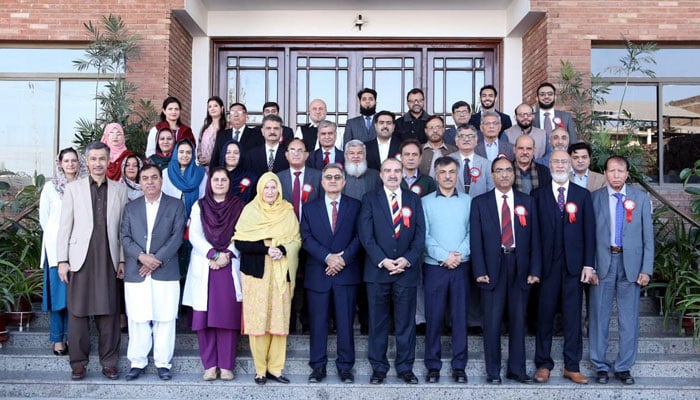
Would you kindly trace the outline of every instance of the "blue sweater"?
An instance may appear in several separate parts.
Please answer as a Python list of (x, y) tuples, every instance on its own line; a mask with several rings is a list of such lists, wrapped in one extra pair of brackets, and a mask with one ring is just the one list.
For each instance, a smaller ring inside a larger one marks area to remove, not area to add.
[(462, 258), (462, 262), (468, 261), (470, 253), (469, 244), (469, 236), (470, 228), (469, 224), (470, 216), (471, 198), (462, 192), (450, 197), (443, 197), (438, 190), (423, 197), (422, 202), (426, 225), (426, 255), (425, 262), (434, 265), (438, 265), (448, 257), (449, 252), (460, 251)]

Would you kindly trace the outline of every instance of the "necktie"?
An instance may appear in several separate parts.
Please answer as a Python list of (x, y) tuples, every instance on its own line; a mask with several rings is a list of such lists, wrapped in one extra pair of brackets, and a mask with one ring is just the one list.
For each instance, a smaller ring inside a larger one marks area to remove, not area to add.
[(325, 167), (330, 161), (330, 157), (329, 159), (330, 152), (328, 151), (324, 151), (324, 156), (323, 163)]
[(393, 224), (394, 230), (395, 238), (398, 238), (400, 233), (400, 218), (399, 207), (396, 193), (392, 193), (391, 198), (391, 207)]
[(507, 249), (512, 248), (514, 243), (513, 239), (513, 235), (511, 219), (511, 213), (507, 201), (508, 196), (504, 194), (502, 197), (503, 201), (501, 213), (501, 224), (502, 246)]
[(470, 165), (470, 163), (469, 158), (465, 158), (464, 161), (463, 179), (464, 185), (465, 193), (469, 194), (471, 182)]
[(370, 116), (365, 116), (365, 124), (367, 131), (370, 131), (371, 127), (371, 123), (372, 119)]
[(615, 193), (614, 195), (617, 199), (615, 214), (615, 246), (623, 247), (622, 235), (623, 231), (624, 217), (625, 212), (623, 204), (623, 193)]
[(274, 163), (274, 150), (270, 149), (269, 151), (268, 166), (268, 171), (272, 171)]
[(233, 141), (234, 139), (234, 141), (238, 141), (239, 140), (240, 130), (236, 130), (234, 133)]
[(565, 191), (564, 187), (559, 187), (558, 190), (557, 204), (558, 204), (561, 213), (562, 212), (564, 211), (565, 202), (564, 191)]
[(336, 202), (335, 200), (331, 202), (332, 207), (332, 224), (331, 229), (332, 227), (332, 232), (335, 233), (337, 224), (338, 213), (337, 204), (337, 200)]
[(294, 211), (299, 220), (300, 214), (300, 208), (301, 186), (299, 177), (301, 173), (299, 170), (293, 173), (295, 177), (293, 183), (292, 200)]
[(549, 137), (552, 131), (552, 122), (550, 116), (550, 112), (545, 112), (544, 115), (544, 129), (547, 135), (547, 139), (549, 140)]

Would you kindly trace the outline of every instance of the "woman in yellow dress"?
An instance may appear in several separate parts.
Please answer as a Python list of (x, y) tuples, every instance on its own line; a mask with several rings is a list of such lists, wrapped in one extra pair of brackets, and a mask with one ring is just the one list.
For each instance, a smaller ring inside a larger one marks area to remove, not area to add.
[(243, 310), (243, 334), (248, 335), (256, 371), (255, 382), (260, 385), (265, 384), (268, 378), (281, 383), (289, 383), (289, 379), (282, 374), (286, 356), (286, 342), (289, 329), (289, 318), (294, 284), (298, 262), (298, 254), (301, 244), (298, 221), (291, 204), (282, 198), (280, 181), (274, 173), (268, 172), (261, 176), (257, 184), (257, 195), (243, 210), (236, 227), (233, 239), (236, 247), (241, 253), (240, 270), (242, 274)]

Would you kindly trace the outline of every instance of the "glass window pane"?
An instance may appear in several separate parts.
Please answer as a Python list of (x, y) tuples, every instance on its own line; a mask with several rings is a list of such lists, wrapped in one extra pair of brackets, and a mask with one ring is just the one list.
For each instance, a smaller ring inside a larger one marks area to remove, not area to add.
[(373, 71), (364, 71), (363, 74), (363, 87), (367, 87), (371, 88), (374, 87), (373, 80)]
[(475, 75), (474, 92), (471, 96), (471, 100), (469, 100), (472, 106), (472, 110), (475, 110), (474, 106), (476, 105), (478, 97), (479, 96), (477, 90), (485, 85), (485, 72), (483, 71), (475, 71), (474, 74)]
[(405, 62), (405, 67), (409, 68), (413, 68), (414, 64), (414, 59), (412, 58), (407, 58), (403, 61)]
[(338, 96), (338, 108), (334, 111), (338, 112), (343, 113), (348, 111), (348, 71), (342, 69), (339, 73), (337, 89), (338, 91), (337, 98)]
[(308, 64), (312, 67), (335, 67), (336, 65), (336, 58), (311, 58), (310, 60), (310, 64)]
[(348, 66), (348, 59), (346, 58), (340, 58), (339, 61), (339, 67), (343, 68), (347, 68)]
[[(59, 139), (59, 149), (74, 145), (73, 141), (75, 137), (75, 130), (78, 119), (84, 119), (90, 121), (96, 120), (95, 109), (95, 82), (90, 80), (61, 80), (60, 100)], [(105, 82), (104, 81), (98, 91), (103, 92)]]
[(443, 98), (445, 86), (444, 77), (444, 72), (435, 70), (434, 73), (434, 80), (433, 109), (431, 114), (439, 113), (437, 114), (444, 114), (444, 107)]
[(401, 62), (402, 62), (401, 58), (377, 58), (376, 61), (376, 68), (401, 68)]
[[(700, 61), (700, 48), (662, 48), (650, 55), (657, 64), (643, 63), (642, 68), (653, 70), (657, 77), (699, 77), (697, 66)], [(622, 65), (619, 60), (627, 55), (627, 50), (622, 48), (593, 48), (591, 51), (591, 65), (592, 73), (599, 73), (603, 76), (613, 77), (616, 76), (624, 76), (624, 74), (617, 74), (609, 68)], [(630, 76), (637, 77), (644, 77), (645, 75), (641, 73), (635, 73)]]
[(446, 74), (446, 80), (445, 84), (446, 92), (446, 112), (451, 110), (451, 105), (455, 102), (459, 100), (470, 102), (474, 93), (474, 89), (472, 86), (472, 81), (473, 73), (469, 71), (448, 71)]
[(227, 70), (227, 81), (228, 81), (227, 85), (228, 89), (227, 96), (227, 101), (226, 110), (228, 110), (229, 106), (234, 103), (238, 101), (237, 98), (237, 87), (238, 89), (237, 80), (238, 75), (236, 70)]
[[(485, 63), (484, 58), (476, 58), (475, 61), (475, 68), (481, 69), (485, 68)], [(482, 86), (476, 85), (480, 87)]]
[(372, 68), (373, 64), (373, 58), (363, 58), (363, 67), (366, 68)]
[(470, 58), (447, 58), (446, 63), (446, 67), (449, 68), (458, 68), (471, 69), (472, 67), (472, 59)]
[(268, 59), (268, 63), (270, 67), (277, 67), (278, 65), (278, 59), (275, 57), (271, 57)]
[(438, 68), (442, 69), (443, 68), (444, 60), (441, 58), (435, 58), (434, 61), (434, 68)]
[(265, 67), (266, 58), (242, 58), (244, 57), (240, 58), (240, 66), (243, 67)]
[(237, 65), (238, 58), (236, 57), (228, 57), (227, 66), (230, 67), (236, 67)]
[(0, 168), (32, 174), (36, 171), (48, 177), (53, 176), (55, 121), (53, 112), (56, 108), (56, 81), (0, 81), (0, 135), (3, 139), (3, 144), (0, 148)]
[(336, 86), (336, 82), (335, 71), (331, 70), (313, 70), (309, 72), (309, 93), (310, 99), (318, 98), (323, 99), (326, 103), (328, 110), (336, 110), (336, 98), (335, 94)]
[(267, 89), (268, 93), (267, 94), (267, 101), (273, 101), (278, 102), (278, 97), (277, 93), (278, 85), (278, 72), (275, 70), (268, 71), (269, 80)]
[(264, 70), (240, 70), (240, 89), (238, 94), (239, 102), (250, 105), (252, 109), (256, 109), (261, 106), (265, 101), (265, 84), (266, 82)]
[(310, 100), (307, 95), (307, 86), (306, 71), (302, 70), (297, 71), (297, 110), (302, 113), (306, 114), (308, 104)]
[(663, 90), (664, 107), (663, 112), (664, 162), (663, 168), (664, 176), (664, 182), (680, 182), (679, 173), (683, 168), (692, 167), (699, 156), (696, 137), (700, 132), (700, 104), (696, 101), (700, 95), (700, 85), (664, 85)]
[(34, 49), (0, 48), (0, 72), (37, 73), (97, 73), (96, 69), (92, 67), (80, 72), (74, 67), (73, 60), (80, 60), (85, 59), (85, 49)]
[(299, 57), (297, 60), (297, 66), (300, 67), (306, 67), (307, 63), (307, 59), (304, 57)]
[(377, 109), (378, 111), (382, 109), (395, 111), (402, 110), (404, 95), (401, 73), (400, 71), (375, 71), (376, 77), (375, 76), (376, 87), (374, 88), (378, 93), (379, 103)]

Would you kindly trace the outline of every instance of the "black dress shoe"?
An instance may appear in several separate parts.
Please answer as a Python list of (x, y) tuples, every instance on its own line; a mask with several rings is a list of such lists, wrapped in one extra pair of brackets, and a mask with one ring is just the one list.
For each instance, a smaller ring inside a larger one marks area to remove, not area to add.
[(500, 385), (502, 382), (500, 377), (487, 377), (486, 379), (486, 383), (488, 384), (495, 385)]
[(384, 381), (386, 377), (386, 372), (377, 371), (373, 371), (373, 372), (370, 379), (370, 384), (376, 384), (374, 385), (382, 384)]
[(103, 367), (102, 370), (102, 375), (111, 380), (116, 380), (119, 378), (119, 374), (117, 368), (115, 367)]
[(169, 369), (167, 368), (157, 368), (157, 372), (160, 379), (165, 381), (170, 380), (172, 379), (172, 375)]
[(533, 378), (527, 374), (520, 376), (509, 372), (505, 375), (507, 379), (516, 381), (523, 384), (533, 384), (534, 382)]
[(349, 370), (340, 370), (338, 371), (339, 379), (344, 383), (354, 383), (354, 377), (353, 373)]
[(425, 336), (426, 332), (426, 323), (419, 323), (421, 324), (416, 324), (416, 335), (421, 336)]
[(145, 368), (131, 368), (129, 372), (126, 375), (126, 380), (129, 381), (133, 380), (138, 379), (141, 373), (145, 372)]
[(455, 383), (467, 383), (468, 379), (465, 371), (457, 369), (458, 370), (453, 370), (452, 376)]
[(308, 378), (308, 382), (311, 383), (320, 383), (327, 375), (326, 370), (323, 366), (319, 368), (314, 368)]
[(361, 324), (360, 327), (360, 334), (363, 335), (367, 335), (369, 331), (369, 329), (368, 324)]
[(607, 384), (609, 381), (609, 376), (607, 371), (597, 371), (596, 373), (595, 382), (601, 384)]
[(398, 374), (399, 378), (403, 380), (405, 383), (410, 384), (417, 384), (419, 383), (418, 379), (415, 374), (411, 371), (409, 371)]
[(270, 379), (275, 381), (279, 383), (288, 384), (290, 383), (290, 380), (286, 377), (283, 375), (276, 376), (268, 372), (266, 374), (267, 379)]
[(266, 377), (264, 376), (255, 376), (254, 381), (257, 385), (265, 385), (266, 381)]
[(620, 380), (623, 384), (628, 385), (633, 385), (635, 382), (634, 378), (631, 375), (629, 371), (622, 371), (620, 372), (615, 372), (614, 376), (615, 375), (616, 379)]
[(78, 365), (72, 368), (71, 379), (74, 380), (82, 380), (86, 375), (86, 371), (85, 367), (81, 365)]
[(427, 374), (426, 378), (426, 382), (429, 383), (438, 383), (440, 379), (440, 371), (437, 369), (430, 369)]
[(468, 327), (467, 331), (469, 335), (479, 336), (483, 335), (483, 328), (480, 326), (470, 326), (472, 327)]

